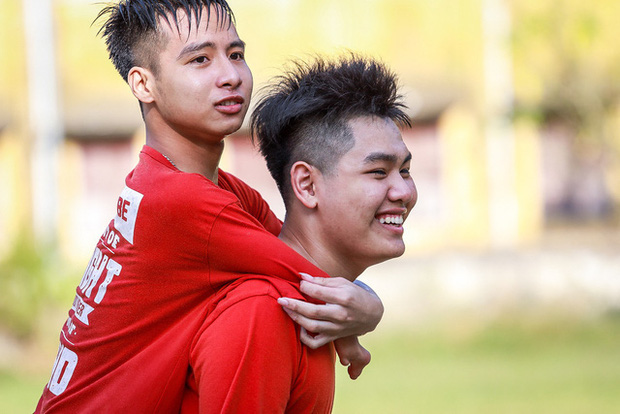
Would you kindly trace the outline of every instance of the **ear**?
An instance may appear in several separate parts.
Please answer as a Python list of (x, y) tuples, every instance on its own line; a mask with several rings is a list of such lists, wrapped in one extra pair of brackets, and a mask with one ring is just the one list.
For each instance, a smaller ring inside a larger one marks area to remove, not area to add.
[(142, 103), (151, 103), (154, 101), (153, 90), (152, 91), (154, 75), (147, 69), (135, 66), (129, 70), (127, 81), (135, 97)]
[(312, 209), (316, 207), (318, 202), (315, 191), (315, 185), (316, 175), (318, 171), (316, 168), (307, 163), (299, 160), (298, 162), (294, 163), (290, 170), (291, 186), (295, 197), (307, 208)]

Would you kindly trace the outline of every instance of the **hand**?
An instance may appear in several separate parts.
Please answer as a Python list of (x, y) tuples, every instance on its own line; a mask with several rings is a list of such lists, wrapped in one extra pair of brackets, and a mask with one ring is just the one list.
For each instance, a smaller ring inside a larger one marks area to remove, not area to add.
[(348, 367), (348, 372), (351, 379), (354, 380), (360, 376), (364, 367), (370, 363), (371, 355), (359, 342), (358, 338), (355, 336), (348, 336), (350, 337), (341, 338), (335, 341), (334, 342), (341, 364)]
[[(304, 328), (301, 333), (301, 341), (311, 348), (315, 349), (337, 339), (353, 335), (362, 335), (375, 329), (383, 314), (384, 309), (381, 301), (374, 291), (361, 282), (355, 284), (343, 278), (317, 278), (301, 273), (302, 279), (300, 283), (300, 290), (309, 296), (324, 302), (326, 304), (315, 304), (289, 298), (281, 298), (277, 301), (294, 321)], [(312, 336), (307, 332), (313, 332)]]

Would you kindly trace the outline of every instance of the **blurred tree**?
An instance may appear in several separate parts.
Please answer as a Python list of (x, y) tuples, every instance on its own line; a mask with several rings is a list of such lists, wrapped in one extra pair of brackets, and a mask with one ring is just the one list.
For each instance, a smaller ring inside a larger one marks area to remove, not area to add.
[[(620, 38), (620, 3), (616, 0), (596, 0), (588, 2), (577, 0), (513, 0), (513, 46), (515, 65), (515, 108), (517, 115), (527, 114), (544, 123), (560, 123), (569, 128), (575, 138), (570, 171), (571, 176), (570, 182), (578, 183), (582, 180), (583, 166), (589, 166), (589, 171), (599, 176), (603, 187), (598, 193), (602, 198), (609, 197), (614, 193), (610, 189), (620, 187), (620, 181), (612, 182), (614, 175), (605, 175), (603, 171), (617, 169), (620, 159), (619, 131), (609, 127), (620, 105), (620, 49), (614, 46)], [(604, 214), (609, 207), (604, 199), (592, 214)], [(615, 204), (620, 206), (620, 200), (616, 196)]]
[(22, 237), (13, 244), (12, 250), (0, 261), (0, 316), (0, 326), (17, 337), (22, 339), (30, 337), (35, 331), (40, 313), (50, 301), (50, 291), (46, 274), (49, 270), (50, 254), (43, 254), (28, 237)]
[(613, 0), (596, 0), (592, 2), (584, 2), (576, 0), (565, 0), (541, 1), (533, 0), (513, 1), (514, 25), (513, 33), (518, 105), (525, 109), (533, 109), (547, 119), (559, 118), (574, 125), (586, 126), (590, 118), (599, 116), (617, 105), (620, 100), (620, 49), (613, 46), (620, 37), (620, 27), (617, 23), (620, 18), (620, 2)]

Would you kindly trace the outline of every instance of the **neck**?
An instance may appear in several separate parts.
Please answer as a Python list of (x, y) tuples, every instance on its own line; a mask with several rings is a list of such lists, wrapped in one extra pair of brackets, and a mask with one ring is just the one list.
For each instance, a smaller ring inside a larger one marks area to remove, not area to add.
[[(328, 243), (324, 242), (314, 229), (316, 229), (309, 220), (291, 220), (287, 213), (279, 238), (299, 254), (332, 277), (341, 277), (353, 281), (363, 272), (364, 268), (358, 268), (351, 262), (343, 258), (338, 257)], [(290, 223), (293, 222), (305, 222), (307, 225), (299, 227)]]
[(216, 139), (193, 139), (179, 135), (171, 131), (164, 133), (157, 132), (157, 129), (146, 126), (146, 144), (162, 154), (177, 168), (181, 171), (189, 173), (196, 173), (202, 175), (216, 184), (218, 176), (217, 173), (220, 160), (223, 152), (224, 146), (223, 136)]

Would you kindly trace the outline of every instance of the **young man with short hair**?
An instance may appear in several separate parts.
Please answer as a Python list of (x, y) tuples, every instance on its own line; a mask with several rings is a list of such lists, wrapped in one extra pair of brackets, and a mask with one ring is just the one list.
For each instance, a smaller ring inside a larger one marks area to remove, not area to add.
[[(367, 267), (404, 254), (403, 223), (417, 200), (417, 192), (409, 171), (412, 156), (403, 141), (397, 125), (410, 125), (397, 89), (395, 76), (378, 62), (352, 55), (335, 61), (318, 60), (311, 64), (300, 63), (276, 81), (275, 86), (259, 103), (252, 115), (252, 126), (270, 171), (280, 190), (286, 207), (286, 216), (279, 238), (292, 248), (285, 260), (304, 258), (316, 267), (311, 270), (355, 280)], [(249, 277), (218, 291), (209, 301), (210, 310), (190, 350), (190, 372), (182, 413), (330, 413), (334, 392), (334, 352), (330, 344), (315, 350), (299, 345), (300, 328), (282, 314), (277, 302), (282, 295), (300, 297), (294, 284), (281, 279)]]
[[(287, 261), (290, 249), (277, 238), (281, 225), (257, 192), (233, 176), (218, 169), (224, 137), (240, 128), (249, 104), (253, 79), (244, 58), (244, 44), (237, 35), (232, 12), (225, 0), (124, 0), (105, 8), (99, 16), (108, 18), (102, 28), (112, 60), (140, 103), (146, 129), (146, 142), (136, 168), (129, 174), (116, 206), (116, 214), (103, 233), (78, 287), (69, 316), (61, 331), (59, 352), (36, 412), (176, 412), (180, 406), (188, 368), (189, 350), (197, 330), (208, 315), (208, 298), (249, 274), (282, 279), (298, 285), (300, 272), (328, 278), (306, 260)], [(383, 310), (379, 299), (358, 287), (329, 279), (316, 286), (312, 283), (304, 285), (320, 300), (325, 298), (325, 288), (344, 290), (354, 297), (353, 305), (335, 301), (333, 306), (315, 306), (323, 341), (374, 329)], [(341, 322), (334, 309), (351, 316), (353, 322)]]

